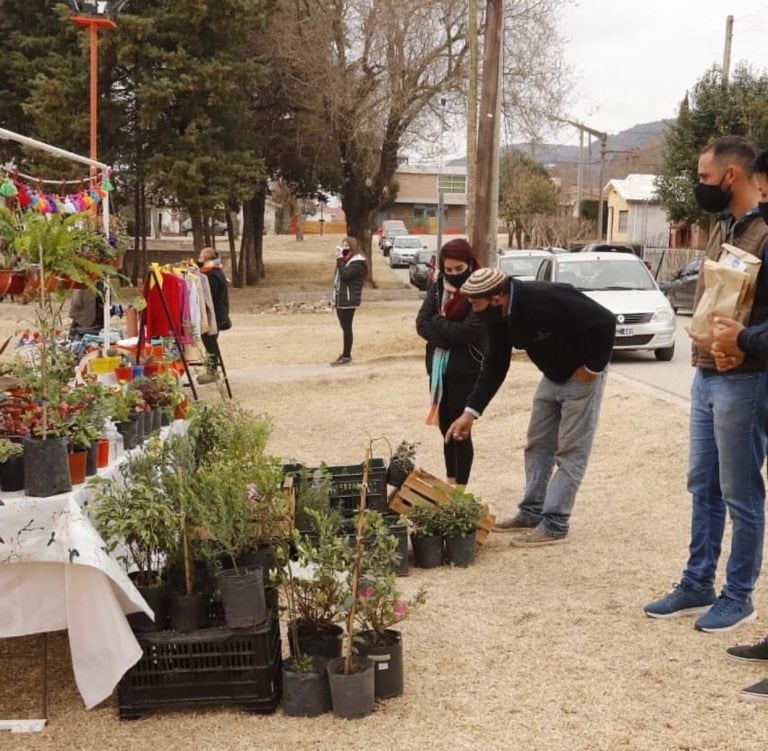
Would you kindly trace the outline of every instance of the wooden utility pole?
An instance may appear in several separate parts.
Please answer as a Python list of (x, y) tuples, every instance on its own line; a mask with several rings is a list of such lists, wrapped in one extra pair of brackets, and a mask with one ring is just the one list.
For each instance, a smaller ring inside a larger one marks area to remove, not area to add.
[(478, 5), (477, 0), (469, 0), (468, 7), (469, 76), (469, 83), (467, 101), (467, 127), (466, 150), (467, 157), (466, 222), (466, 231), (469, 238), (473, 238), (475, 222), (476, 176), (477, 168), (477, 109), (479, 53), (478, 46)]
[(477, 178), (475, 204), (475, 223), (471, 241), (480, 265), (495, 265), (496, 237), (497, 232), (496, 221), (498, 207), (497, 182), (499, 162), (501, 82), (501, 57), (504, 22), (504, 0), (487, 0), (481, 102), (480, 100), (477, 154)]
[(726, 21), (726, 26), (722, 77), (722, 84), (724, 88), (727, 88), (729, 81), (731, 58), (731, 53), (733, 33), (733, 15), (728, 15)]

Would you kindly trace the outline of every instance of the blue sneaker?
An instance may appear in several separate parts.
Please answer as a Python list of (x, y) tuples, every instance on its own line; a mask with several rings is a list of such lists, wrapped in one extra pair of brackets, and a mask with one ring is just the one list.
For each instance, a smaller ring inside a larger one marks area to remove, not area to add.
[(650, 603), (644, 607), (644, 611), (647, 616), (660, 619), (668, 619), (682, 616), (706, 613), (717, 599), (714, 588), (704, 590), (696, 589), (685, 584), (676, 584), (672, 592), (660, 599)]
[(726, 632), (733, 630), (746, 623), (756, 620), (757, 614), (751, 601), (739, 601), (722, 594), (708, 612), (696, 621), (695, 629), (709, 633)]

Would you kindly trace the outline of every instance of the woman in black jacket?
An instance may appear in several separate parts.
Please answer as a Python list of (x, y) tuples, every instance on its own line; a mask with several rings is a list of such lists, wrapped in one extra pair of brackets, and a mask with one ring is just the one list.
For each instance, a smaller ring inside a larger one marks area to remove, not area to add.
[(351, 363), (351, 352), (353, 341), (352, 324), (356, 308), (361, 305), (362, 290), (367, 272), (367, 264), (365, 258), (359, 251), (359, 245), (356, 239), (352, 237), (346, 237), (337, 251), (336, 266), (336, 271), (333, 288), (334, 292), (333, 302), (343, 334), (343, 352), (336, 360), (331, 363), (332, 366), (345, 365)]
[[(451, 424), (462, 412), (482, 364), (485, 341), (485, 325), (473, 312), (467, 298), (458, 291), (460, 287), (478, 265), (472, 248), (466, 240), (456, 239), (445, 244), (440, 251), (438, 261), (440, 274), (434, 284), (430, 286), (417, 317), (416, 326), (418, 334), (426, 340), (426, 365), (430, 380), (431, 406), (426, 423), (439, 425), (443, 437)], [(469, 479), (473, 458), (472, 440), (462, 442), (450, 440), (443, 444), (447, 480), (452, 483), (466, 485)]]

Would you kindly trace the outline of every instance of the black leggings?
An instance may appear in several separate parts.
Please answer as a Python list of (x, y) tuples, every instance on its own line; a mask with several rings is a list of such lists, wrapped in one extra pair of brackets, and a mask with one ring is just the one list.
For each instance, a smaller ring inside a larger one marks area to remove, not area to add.
[[(443, 393), (439, 408), (439, 427), (444, 438), (448, 428), (463, 412), (467, 399), (475, 383), (475, 376), (470, 377), (444, 378)], [(454, 478), (457, 484), (466, 485), (469, 480), (474, 454), (472, 441), (469, 437), (461, 441), (451, 440), (444, 446), (444, 454), (447, 478)]]
[(351, 358), (351, 352), (353, 341), (353, 335), (352, 324), (356, 308), (337, 308), (336, 310), (338, 319), (342, 329), (343, 335), (343, 348), (342, 357)]

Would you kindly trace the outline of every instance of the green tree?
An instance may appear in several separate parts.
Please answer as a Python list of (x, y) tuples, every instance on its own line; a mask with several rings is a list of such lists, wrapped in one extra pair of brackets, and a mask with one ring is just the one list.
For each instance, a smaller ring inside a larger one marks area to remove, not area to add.
[(558, 192), (546, 169), (532, 158), (513, 148), (502, 157), (499, 179), (499, 215), (507, 224), (511, 247), (513, 235), (518, 247), (523, 247), (533, 234), (533, 224), (537, 218), (544, 216), (556, 216), (559, 209)]
[(709, 70), (694, 86), (681, 103), (676, 121), (666, 132), (663, 154), (663, 164), (657, 180), (658, 193), (671, 221), (681, 221), (689, 224), (708, 221), (708, 217), (700, 210), (693, 197), (693, 189), (698, 179), (697, 171), (698, 155), (701, 149), (714, 139), (724, 135), (744, 135), (758, 145), (768, 145), (768, 73), (755, 74), (746, 64), (736, 68), (727, 87), (723, 87), (721, 71), (716, 66)]

